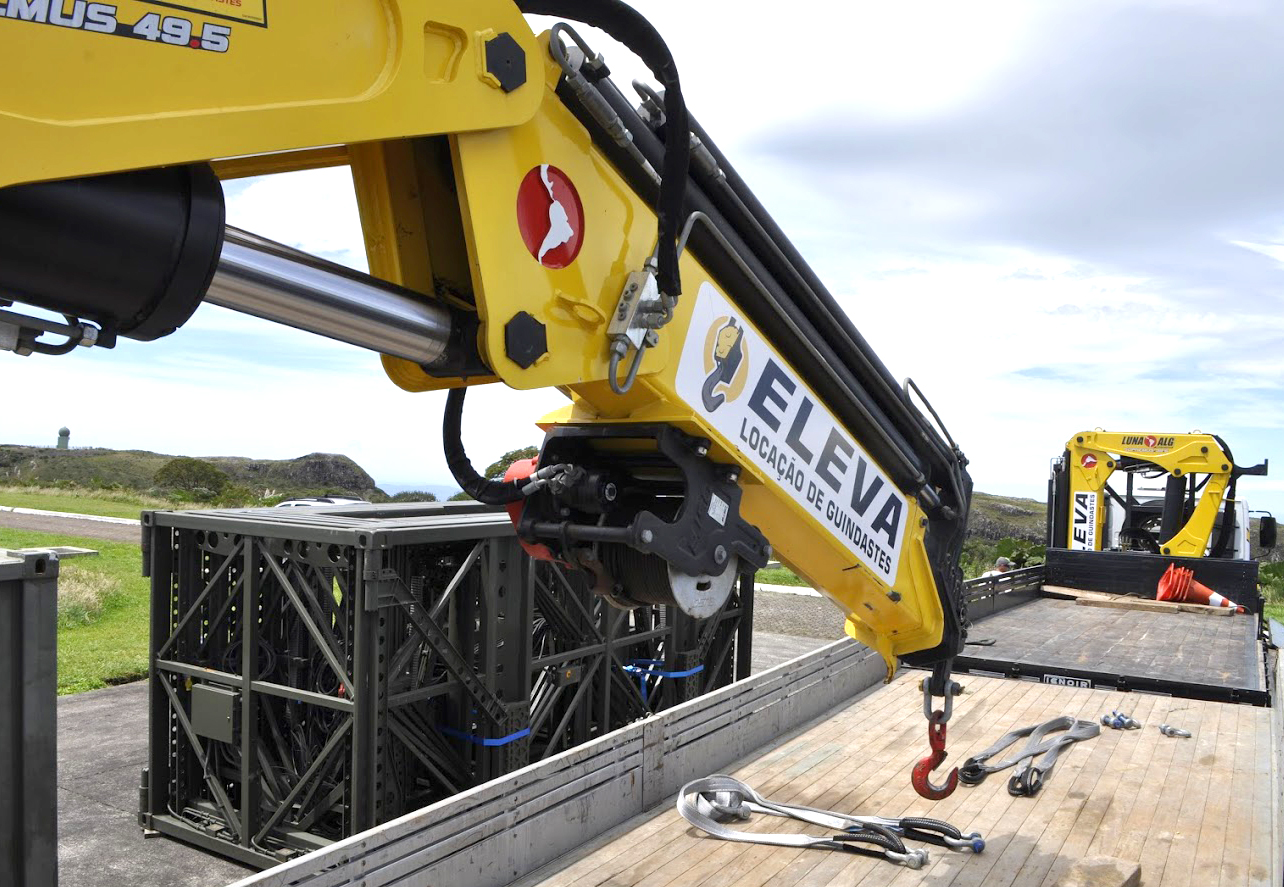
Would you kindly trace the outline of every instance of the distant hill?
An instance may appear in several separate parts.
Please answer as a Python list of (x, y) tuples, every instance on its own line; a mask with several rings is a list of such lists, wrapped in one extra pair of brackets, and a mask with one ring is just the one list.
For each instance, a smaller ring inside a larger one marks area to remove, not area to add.
[(978, 492), (974, 492), (968, 527), (968, 537), (997, 541), (1007, 537), (1042, 544), (1046, 536), (1046, 503), (1030, 499), (1000, 496)]
[[(0, 483), (57, 485), (72, 484), (91, 487), (114, 486), (140, 491), (153, 489), (156, 472), (175, 457), (170, 455), (138, 450), (121, 451), (101, 448), (60, 449), (0, 444)], [(199, 457), (227, 473), (233, 482), (261, 494), (266, 491), (290, 495), (324, 492), (348, 493), (366, 497), (373, 493), (381, 493), (372, 477), (349, 457), (337, 454), (314, 453), (289, 460), (270, 460), (239, 457)]]
[[(153, 489), (155, 473), (175, 456), (146, 451), (93, 448), (58, 449), (46, 447), (0, 445), (0, 483), (96, 486), (115, 486), (144, 492)], [(289, 496), (323, 492), (349, 493), (366, 498), (382, 493), (372, 476), (346, 455), (315, 453), (288, 460), (270, 460), (220, 456), (200, 458), (219, 467), (236, 483), (261, 495), (265, 490)], [(992, 541), (1011, 538), (1040, 543), (1044, 540), (1046, 504), (1030, 499), (1006, 497), (975, 492), (969, 524), (969, 539)], [(436, 493), (441, 500), (449, 497), (454, 488), (423, 485), (414, 488)], [(407, 488), (402, 485), (390, 485), (389, 494)]]

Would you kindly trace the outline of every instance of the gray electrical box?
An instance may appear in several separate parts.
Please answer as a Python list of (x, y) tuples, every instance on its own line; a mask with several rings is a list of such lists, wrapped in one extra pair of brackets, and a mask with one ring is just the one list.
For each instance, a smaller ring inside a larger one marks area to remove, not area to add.
[(192, 687), (191, 696), (191, 721), (194, 732), (199, 736), (230, 744), (236, 742), (236, 733), (239, 726), (239, 692), (210, 684), (197, 684)]

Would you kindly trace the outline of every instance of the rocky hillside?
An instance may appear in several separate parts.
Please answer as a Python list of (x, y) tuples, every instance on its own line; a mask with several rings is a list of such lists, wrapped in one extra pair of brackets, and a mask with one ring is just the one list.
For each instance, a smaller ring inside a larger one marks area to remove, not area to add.
[[(0, 484), (76, 485), (94, 487), (118, 486), (129, 490), (146, 491), (154, 487), (155, 474), (175, 456), (144, 451), (123, 451), (95, 448), (61, 450), (44, 447), (0, 445)], [(227, 474), (233, 483), (263, 495), (265, 491), (291, 495), (324, 492), (340, 492), (364, 496), (378, 491), (374, 479), (352, 459), (340, 454), (315, 453), (288, 460), (265, 460), (240, 457), (201, 457)]]
[(1035, 500), (1000, 496), (977, 492), (974, 493), (968, 528), (968, 537), (995, 541), (1010, 538), (1039, 543), (1045, 541), (1047, 504)]

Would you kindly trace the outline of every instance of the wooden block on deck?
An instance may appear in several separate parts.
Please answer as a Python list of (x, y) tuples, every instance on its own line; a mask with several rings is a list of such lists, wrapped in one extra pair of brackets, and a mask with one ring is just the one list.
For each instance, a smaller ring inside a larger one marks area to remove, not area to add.
[(1140, 887), (1141, 869), (1139, 863), (1107, 856), (1084, 857), (1073, 863), (1069, 869), (1056, 883), (1055, 887)]
[(1076, 599), (1088, 599), (1115, 600), (1118, 596), (1102, 592), (1052, 585), (1042, 585), (1041, 591), (1058, 596)]
[(1079, 598), (1074, 602), (1078, 605), (1128, 610), (1137, 610), (1172, 613), (1187, 612), (1218, 616), (1232, 616), (1236, 611), (1232, 608), (1216, 607), (1198, 604), (1165, 602), (1136, 598), (1117, 598), (1109, 599), (1087, 598)]

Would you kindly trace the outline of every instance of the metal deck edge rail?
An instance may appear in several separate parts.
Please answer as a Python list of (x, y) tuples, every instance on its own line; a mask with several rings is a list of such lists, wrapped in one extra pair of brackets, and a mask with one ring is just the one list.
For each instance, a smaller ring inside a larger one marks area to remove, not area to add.
[(988, 617), (1002, 611), (1035, 599), (1040, 595), (1045, 579), (1045, 568), (1042, 564), (1034, 566), (965, 581), (964, 586), (969, 618), (973, 620)]
[(38, 887), (57, 884), (56, 715), (56, 645), (58, 556), (46, 550), (7, 551), (0, 548), (0, 691), (3, 695), (4, 714), (0, 716), (0, 884)]
[(886, 669), (877, 654), (853, 641), (843, 640), (669, 710), (288, 863), (237, 882), (233, 887), (384, 887), (398, 882), (498, 887), (521, 878), (632, 817), (660, 805), (691, 778), (715, 772), (882, 681)]
[(1284, 680), (1284, 651), (1277, 649), (1273, 680), (1272, 735), (1275, 739), (1271, 763), (1272, 775), (1272, 801), (1275, 814), (1272, 818), (1273, 826), (1272, 845), (1275, 849), (1272, 860), (1273, 869), (1271, 883), (1278, 885), (1284, 884), (1284, 828), (1280, 822), (1284, 814), (1284, 694), (1281, 690), (1281, 684)]

